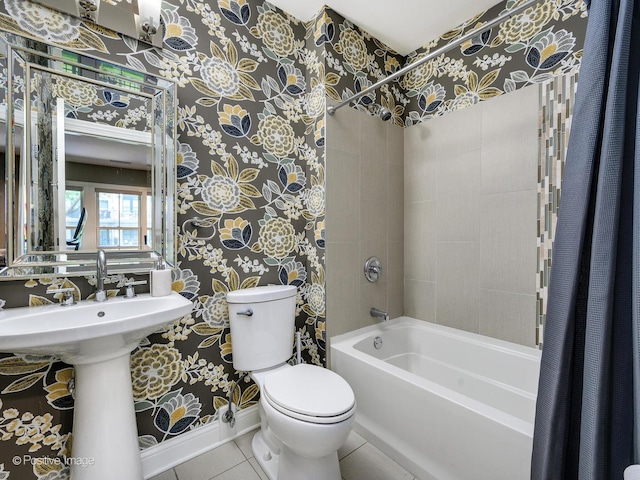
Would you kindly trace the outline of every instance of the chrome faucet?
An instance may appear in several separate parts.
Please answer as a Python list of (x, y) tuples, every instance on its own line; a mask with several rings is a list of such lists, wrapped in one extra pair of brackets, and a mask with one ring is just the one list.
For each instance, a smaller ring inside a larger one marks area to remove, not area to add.
[(96, 284), (95, 301), (101, 302), (107, 300), (106, 292), (104, 288), (104, 281), (107, 277), (107, 268), (106, 255), (104, 250), (98, 250), (97, 254), (96, 271)]
[(370, 315), (375, 318), (379, 318), (386, 322), (387, 321), (389, 320), (389, 315), (387, 311), (383, 311), (374, 307), (372, 307), (370, 311)]
[(60, 305), (64, 307), (65, 306), (75, 305), (77, 303), (74, 296), (75, 288), (50, 288), (46, 290), (46, 293), (51, 294), (62, 294), (62, 298), (60, 300)]

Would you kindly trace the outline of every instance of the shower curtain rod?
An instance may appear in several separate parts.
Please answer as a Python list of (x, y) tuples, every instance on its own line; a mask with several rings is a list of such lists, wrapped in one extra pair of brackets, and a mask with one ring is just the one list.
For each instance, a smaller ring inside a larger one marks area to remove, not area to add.
[(529, 0), (513, 9), (495, 18), (484, 25), (481, 30), (474, 30), (428, 54), (417, 61), (400, 69), (394, 73), (347, 99), (334, 106), (332, 105), (327, 107), (327, 113), (332, 116), (336, 110), (373, 91), (403, 75), (415, 68), (458, 46), (464, 42), (480, 35), (489, 29), (518, 14), (527, 8), (544, 0)]

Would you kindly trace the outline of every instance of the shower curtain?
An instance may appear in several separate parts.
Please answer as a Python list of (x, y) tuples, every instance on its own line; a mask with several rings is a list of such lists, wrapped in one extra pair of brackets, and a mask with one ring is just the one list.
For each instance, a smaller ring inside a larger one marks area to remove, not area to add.
[(531, 480), (620, 480), (627, 465), (640, 462), (638, 427), (640, 404), (639, 327), (640, 309), (640, 125), (638, 115), (638, 99), (640, 52), (640, 0), (591, 0), (588, 26), (567, 158), (553, 258), (535, 426)]

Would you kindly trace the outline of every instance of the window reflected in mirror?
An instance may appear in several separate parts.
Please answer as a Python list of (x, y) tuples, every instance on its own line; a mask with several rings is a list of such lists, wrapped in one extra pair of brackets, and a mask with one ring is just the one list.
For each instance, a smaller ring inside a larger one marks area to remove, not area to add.
[[(129, 258), (146, 258), (152, 263), (162, 258), (170, 264), (175, 263), (173, 197), (175, 190), (175, 84), (150, 74), (5, 33), (0, 36), (1, 67), (12, 73), (0, 81), (0, 94), (5, 106), (0, 108), (0, 136), (5, 133), (0, 149), (8, 154), (3, 166), (9, 181), (2, 190), (11, 201), (3, 216), (6, 235), (0, 235), (0, 266), (19, 266), (22, 272), (26, 267), (44, 262), (56, 272), (68, 274), (71, 268), (79, 274), (95, 267), (89, 254), (99, 249), (121, 253)], [(14, 275), (8, 268), (0, 273)], [(7, 133), (8, 122), (14, 127)]]

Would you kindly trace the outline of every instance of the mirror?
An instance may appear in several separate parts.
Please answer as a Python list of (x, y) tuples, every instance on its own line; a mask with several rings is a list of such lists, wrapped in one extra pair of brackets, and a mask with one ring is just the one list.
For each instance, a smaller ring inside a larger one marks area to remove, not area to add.
[(32, 0), (35, 2), (46, 6), (52, 9), (84, 20), (88, 20), (99, 25), (160, 48), (162, 47), (163, 35), (161, 29), (161, 0)]
[(0, 78), (0, 127), (5, 133), (2, 141), (4, 213), (1, 220), (4, 234), (0, 239), (0, 256), (4, 253), (4, 267), (0, 272), (1, 278), (43, 275), (84, 275), (94, 273), (97, 248), (106, 250), (111, 271), (136, 273), (148, 271), (160, 258), (172, 266), (175, 262), (174, 228), (175, 156), (175, 84), (164, 79), (11, 34), (1, 34), (0, 52), (3, 74)]

